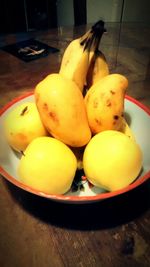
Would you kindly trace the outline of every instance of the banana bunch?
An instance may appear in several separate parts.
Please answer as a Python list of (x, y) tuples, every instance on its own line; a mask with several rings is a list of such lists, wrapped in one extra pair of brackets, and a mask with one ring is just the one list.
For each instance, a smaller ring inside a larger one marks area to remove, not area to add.
[(104, 22), (100, 20), (92, 26), (90, 30), (89, 30), (82, 36), (72, 41), (67, 47), (64, 53), (61, 64), (60, 68), (59, 73), (65, 77), (74, 81), (82, 92), (83, 92), (85, 85), (88, 89), (90, 87), (97, 81), (101, 78), (109, 74), (109, 69), (104, 54), (100, 51), (98, 49), (102, 35), (106, 31), (104, 27)]
[[(123, 116), (124, 106), (124, 101), (125, 91), (128, 85), (127, 79), (121, 75), (117, 74), (110, 74), (109, 67), (105, 56), (103, 52), (99, 50), (101, 38), (106, 30), (104, 26), (104, 22), (100, 20), (93, 25), (84, 35), (70, 42), (65, 51), (63, 55), (60, 67), (59, 74), (70, 80), (74, 81), (83, 94), (85, 107), (88, 119), (88, 123), (91, 131), (93, 135), (102, 131), (111, 129), (119, 131), (130, 137), (131, 139), (135, 141), (135, 138), (126, 120)], [(78, 148), (74, 152), (78, 160), (78, 169), (82, 168), (82, 157), (83, 153), (82, 149)], [(111, 88), (115, 88), (112, 91)]]

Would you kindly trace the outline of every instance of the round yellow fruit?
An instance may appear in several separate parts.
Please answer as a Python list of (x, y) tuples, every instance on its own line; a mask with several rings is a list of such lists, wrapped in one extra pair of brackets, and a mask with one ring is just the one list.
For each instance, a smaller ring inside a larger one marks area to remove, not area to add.
[(37, 137), (47, 135), (47, 132), (40, 118), (40, 116), (35, 103), (33, 102), (27, 102), (22, 104), (21, 104), (13, 109), (7, 116), (4, 122), (4, 126), (5, 134), (7, 140), (9, 144), (14, 150), (19, 151), (24, 151), (29, 143), (34, 139)]
[(142, 165), (142, 153), (140, 148), (138, 144), (123, 133), (113, 130), (107, 130), (109, 131), (104, 131), (95, 135), (90, 141), (86, 147), (84, 152), (83, 159), (83, 166), (85, 174), (90, 182), (96, 186), (104, 188), (109, 191), (113, 191), (121, 189), (127, 186), (134, 181), (137, 177), (141, 169)]
[(77, 161), (75, 156), (69, 147), (60, 141), (52, 137), (38, 137), (31, 142), (28, 146), (23, 155), (20, 161), (18, 169), (18, 174), (22, 182), (32, 188), (46, 193), (53, 194), (63, 194), (69, 190), (73, 181), (77, 167)]

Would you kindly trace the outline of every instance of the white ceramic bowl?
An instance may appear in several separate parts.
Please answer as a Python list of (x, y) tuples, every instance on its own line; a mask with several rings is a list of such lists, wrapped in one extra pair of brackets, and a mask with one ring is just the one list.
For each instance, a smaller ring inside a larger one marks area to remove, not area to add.
[(57, 201), (71, 203), (83, 203), (97, 201), (108, 198), (116, 196), (122, 194), (139, 186), (144, 182), (150, 177), (150, 144), (149, 140), (150, 130), (150, 110), (145, 106), (133, 98), (126, 96), (125, 101), (125, 114), (131, 128), (134, 134), (136, 139), (142, 150), (143, 154), (143, 167), (142, 171), (137, 179), (131, 184), (123, 189), (112, 192), (107, 192), (103, 189), (95, 187), (90, 185), (82, 174), (79, 172), (77, 178), (78, 182), (73, 184), (75, 185), (67, 194), (63, 195), (53, 195), (47, 194), (31, 188), (20, 182), (17, 173), (17, 166), (19, 162), (19, 158), (17, 154), (11, 149), (7, 142), (3, 133), (3, 121), (8, 113), (11, 109), (20, 104), (28, 101), (34, 102), (34, 97), (32, 93), (29, 93), (25, 95), (17, 98), (10, 102), (0, 110), (0, 116), (1, 114), (0, 123), (0, 172), (8, 181), (12, 183), (18, 187), (27, 191), (34, 194)]

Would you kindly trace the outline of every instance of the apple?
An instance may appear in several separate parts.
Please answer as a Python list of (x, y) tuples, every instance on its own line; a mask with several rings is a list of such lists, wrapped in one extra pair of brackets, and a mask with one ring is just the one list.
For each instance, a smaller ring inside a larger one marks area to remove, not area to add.
[(14, 150), (19, 151), (24, 151), (30, 142), (34, 139), (40, 136), (44, 136), (48, 134), (40, 118), (40, 116), (35, 103), (33, 102), (26, 102), (24, 103), (19, 105), (10, 111), (7, 116), (4, 122), (4, 130), (6, 138), (9, 144)]
[(99, 133), (94, 136), (90, 141), (86, 147), (83, 156), (83, 166), (85, 174), (90, 182), (96, 186), (104, 188), (109, 191), (113, 191), (121, 189), (127, 186), (135, 180), (139, 174), (142, 166), (142, 153), (140, 148), (138, 144), (132, 139), (123, 133), (113, 130), (108, 130)]
[(67, 192), (70, 188), (74, 178), (77, 167), (77, 162), (76, 158), (74, 154), (69, 147), (62, 142), (52, 137), (39, 137), (33, 140), (28, 146), (24, 152), (19, 163), (18, 170), (18, 174), (21, 182), (32, 188), (45, 193), (52, 194), (63, 194)]

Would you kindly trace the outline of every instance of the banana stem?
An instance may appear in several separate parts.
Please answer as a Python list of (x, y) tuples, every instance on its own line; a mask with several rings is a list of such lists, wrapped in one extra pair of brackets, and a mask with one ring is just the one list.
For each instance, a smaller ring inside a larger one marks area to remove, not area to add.
[(89, 52), (91, 48), (91, 47), (93, 44), (95, 38), (93, 33), (90, 37), (90, 39), (89, 37), (85, 43), (83, 52), (84, 51), (87, 50)]
[(84, 45), (87, 39), (91, 33), (91, 29), (89, 30), (82, 36), (81, 35), (80, 41), (80, 45)]
[(85, 45), (85, 44), (88, 40), (89, 39), (90, 39), (92, 35), (99, 37), (99, 43), (103, 33), (107, 31), (106, 30), (104, 27), (104, 22), (101, 20), (97, 21), (91, 28), (91, 29), (86, 32), (80, 39), (80, 45)]
[(101, 39), (104, 32), (106, 32), (106, 29), (104, 27), (104, 22), (101, 20), (100, 20), (94, 24), (90, 30), (83, 35), (80, 39), (80, 45), (84, 45), (84, 50), (88, 49), (89, 50), (93, 51), (94, 52), (98, 50)]

